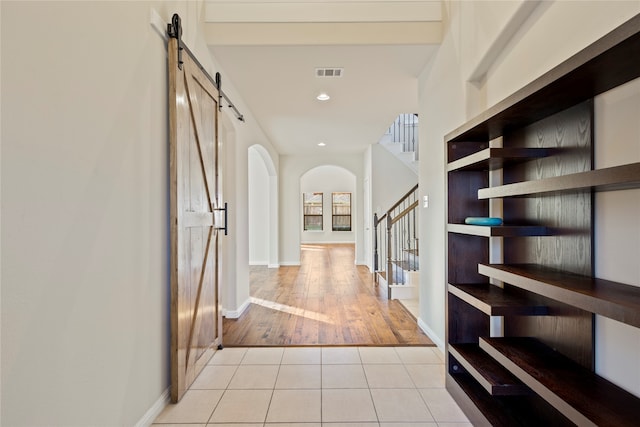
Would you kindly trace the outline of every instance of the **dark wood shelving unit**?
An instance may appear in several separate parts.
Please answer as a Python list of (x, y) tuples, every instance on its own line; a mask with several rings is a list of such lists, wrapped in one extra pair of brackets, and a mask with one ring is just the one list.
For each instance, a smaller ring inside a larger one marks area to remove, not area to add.
[(481, 264), (477, 267), (480, 273), (543, 296), (567, 303), (573, 306), (640, 328), (640, 287), (620, 283), (592, 277), (573, 274), (537, 265), (517, 265)]
[(455, 171), (478, 170), (493, 170), (500, 169), (508, 165), (532, 160), (549, 156), (555, 150), (548, 148), (486, 148), (481, 151), (474, 153), (460, 159), (450, 162), (447, 167), (447, 172)]
[(556, 234), (551, 228), (543, 226), (480, 226), (464, 224), (447, 224), (447, 232), (462, 234), (487, 237), (511, 237), (534, 236), (548, 236)]
[(533, 338), (480, 338), (480, 347), (562, 413), (579, 426), (629, 426), (638, 425), (638, 398), (576, 363)]
[(535, 316), (548, 314), (548, 308), (547, 306), (525, 298), (521, 295), (488, 283), (480, 283), (476, 284), (448, 284), (448, 291), (468, 304), (490, 316)]
[[(594, 193), (640, 188), (640, 162), (593, 170), (594, 146), (608, 141), (594, 141), (595, 96), (640, 77), (640, 14), (446, 136), (447, 170), (447, 367), (446, 384), (448, 390), (474, 425), (518, 426), (593, 425), (627, 426), (640, 424), (640, 398), (595, 374), (595, 313), (640, 329), (640, 283), (619, 283), (594, 277)], [(496, 204), (490, 199), (501, 199), (498, 209), (506, 226), (490, 227), (463, 224), (466, 217), (491, 217)]]
[(478, 189), (478, 199), (526, 196), (547, 193), (574, 191), (584, 189), (592, 189), (596, 191), (607, 191), (640, 188), (640, 162), (631, 164), (566, 175), (533, 181), (522, 182), (487, 188)]
[(525, 385), (515, 376), (494, 359), (485, 352), (476, 344), (457, 344), (450, 346), (449, 352), (468, 373), (472, 375), (485, 390), (492, 396), (500, 396), (527, 395), (531, 394), (531, 390)]

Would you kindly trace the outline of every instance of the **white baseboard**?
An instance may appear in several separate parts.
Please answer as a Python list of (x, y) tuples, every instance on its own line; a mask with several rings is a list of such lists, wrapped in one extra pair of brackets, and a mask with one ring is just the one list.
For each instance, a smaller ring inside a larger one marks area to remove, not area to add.
[(313, 244), (321, 245), (342, 244), (355, 244), (355, 241), (351, 240), (353, 241), (301, 241), (301, 244)]
[(280, 266), (280, 264), (269, 264), (268, 262), (264, 261), (265, 262), (255, 261), (250, 261), (249, 264), (249, 266), (265, 266), (268, 268), (279, 268)]
[(250, 304), (250, 299), (248, 299), (236, 310), (223, 310), (223, 316), (230, 319), (238, 319), (249, 306)]
[(280, 265), (283, 266), (299, 266), (302, 264), (298, 261), (299, 262), (288, 262), (284, 261), (286, 262), (280, 262)]
[(163, 410), (169, 403), (170, 399), (170, 388), (167, 388), (161, 395), (158, 399), (152, 406), (135, 425), (135, 427), (148, 427), (152, 425), (154, 421)]
[(408, 285), (390, 285), (389, 287), (391, 291), (391, 299), (402, 299), (409, 300), (417, 298), (418, 290), (416, 286)]
[(423, 332), (432, 340), (443, 354), (445, 350), (445, 346), (441, 339), (437, 336), (433, 330), (420, 318), (418, 318), (418, 325)]

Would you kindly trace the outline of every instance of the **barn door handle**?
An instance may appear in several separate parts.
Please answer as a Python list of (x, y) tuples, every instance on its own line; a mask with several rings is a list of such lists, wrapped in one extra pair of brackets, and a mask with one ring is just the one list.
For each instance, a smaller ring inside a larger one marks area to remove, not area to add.
[(216, 208), (213, 210), (218, 211), (224, 211), (224, 227), (216, 227), (216, 229), (220, 230), (224, 230), (225, 237), (227, 234), (228, 236), (228, 204), (226, 201), (224, 204), (224, 208)]

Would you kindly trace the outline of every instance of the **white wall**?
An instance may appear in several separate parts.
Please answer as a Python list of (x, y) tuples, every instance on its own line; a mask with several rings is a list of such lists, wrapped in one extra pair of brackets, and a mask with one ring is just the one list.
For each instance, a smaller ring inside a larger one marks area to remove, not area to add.
[(356, 187), (356, 178), (354, 174), (344, 168), (331, 165), (322, 165), (314, 168), (304, 173), (300, 180), (299, 209), (299, 214), (302, 219), (303, 212), (302, 193), (308, 193), (319, 192), (323, 193), (323, 231), (306, 231), (301, 228), (301, 243), (354, 243), (356, 234), (355, 229), (355, 222), (356, 212), (352, 207), (352, 227), (351, 231), (332, 231), (332, 192), (347, 192), (351, 193), (352, 203), (354, 207), (357, 194)]
[[(371, 155), (372, 203), (373, 211), (380, 216), (418, 183), (418, 176), (408, 167), (380, 144), (373, 144), (371, 147)], [(432, 153), (425, 153), (425, 156), (430, 156)]]
[(488, 107), (493, 105), (598, 39), (636, 14), (640, 12), (640, 1), (611, 1), (607, 0), (591, 1), (564, 1), (542, 2), (514, 36), (490, 69), (485, 81), (487, 102)]
[[(438, 53), (421, 75), (420, 83), (421, 153), (432, 152), (432, 157), (421, 158), (420, 177), (421, 194), (429, 194), (430, 207), (422, 210), (420, 236), (420, 250), (428, 263), (421, 277), (420, 322), (439, 341), (444, 342), (445, 254), (445, 239), (444, 136), (477, 113), (501, 100), (636, 14), (640, 12), (640, 1), (575, 1), (541, 2), (527, 14), (516, 32), (507, 32), (508, 40), (491, 37), (481, 38), (474, 36), (480, 28), (501, 27), (496, 18), (506, 20), (523, 19), (510, 4), (511, 14), (492, 14), (477, 8), (493, 8), (495, 4), (480, 2), (463, 2), (447, 1), (445, 5), (446, 33)], [(638, 394), (640, 362), (637, 357), (639, 345), (637, 331), (631, 332), (627, 327), (614, 327), (598, 318), (597, 341), (598, 371), (615, 378), (617, 382)], [(496, 43), (504, 46), (486, 68), (488, 73), (471, 84), (467, 80), (479, 64), (462, 62), (473, 60), (481, 61)], [(596, 237), (596, 256), (602, 258), (599, 262), (608, 263), (606, 242), (599, 231)], [(610, 344), (626, 341), (632, 356), (612, 356), (619, 351)], [(636, 265), (632, 271), (622, 273), (630, 283), (638, 284), (638, 273)], [(484, 54), (464, 56), (470, 45)], [(614, 269), (598, 264), (600, 274), (608, 275)], [(631, 122), (632, 136), (636, 138), (638, 116)], [(632, 243), (628, 250), (637, 255), (637, 249)], [(626, 380), (622, 371), (632, 372)], [(608, 209), (600, 203), (597, 209)], [(603, 149), (607, 151), (610, 144), (606, 143)], [(605, 136), (610, 130), (600, 130)], [(610, 208), (617, 209), (614, 203)]]
[(307, 156), (291, 155), (280, 156), (279, 165), (279, 185), (280, 203), (279, 208), (280, 216), (280, 264), (285, 265), (300, 265), (300, 247), (302, 231), (300, 179), (304, 173), (318, 166), (332, 165), (343, 168), (351, 172), (356, 178), (356, 190), (352, 204), (352, 225), (355, 231), (356, 253), (356, 264), (364, 264), (363, 241), (363, 221), (362, 217), (363, 207), (363, 154), (346, 154), (338, 157), (326, 155)]
[[(183, 38), (211, 74), (216, 71), (199, 30), (201, 2), (19, 2), (1, 1), (2, 60), (2, 253), (2, 320), (2, 416), (0, 424), (9, 426), (58, 425), (133, 425), (140, 421), (149, 422), (154, 403), (162, 403), (169, 383), (169, 276), (167, 66), (165, 41), (150, 26), (150, 8), (154, 8), (166, 23), (175, 11), (183, 17)], [(230, 298), (234, 304), (248, 295), (248, 247), (246, 238), (247, 146), (265, 139), (248, 115), (247, 123), (239, 126), (232, 117), (225, 138), (235, 142), (244, 156), (228, 149), (225, 182), (242, 197), (233, 197), (231, 225), (239, 230), (233, 238), (234, 263), (245, 263), (229, 285), (234, 290), (241, 281), (245, 287)], [(243, 105), (226, 78), (226, 90), (242, 110)]]
[(255, 149), (250, 148), (248, 161), (249, 185), (249, 234), (250, 238), (249, 245), (250, 252), (249, 257), (249, 261), (250, 265), (268, 265), (269, 261), (269, 217), (268, 213), (269, 201), (269, 177), (267, 169), (261, 156)]
[[(640, 199), (640, 189), (595, 193), (595, 269), (597, 277), (640, 286)], [(606, 93), (596, 98), (595, 109), (595, 167), (600, 168), (614, 166), (634, 162), (640, 162), (640, 78), (636, 80)], [(596, 316), (596, 372), (640, 397), (640, 329), (600, 316)]]
[(444, 350), (445, 334), (445, 265), (446, 259), (445, 222), (445, 172), (444, 135), (464, 121), (465, 102), (464, 83), (460, 74), (460, 66), (453, 36), (459, 29), (459, 23), (454, 16), (447, 22), (448, 28), (438, 52), (419, 78), (419, 113), (421, 124), (419, 132), (420, 152), (419, 191), (420, 197), (427, 195), (429, 199), (429, 208), (420, 208), (419, 249), (421, 266), (420, 271), (420, 300), (419, 323), (437, 345)]

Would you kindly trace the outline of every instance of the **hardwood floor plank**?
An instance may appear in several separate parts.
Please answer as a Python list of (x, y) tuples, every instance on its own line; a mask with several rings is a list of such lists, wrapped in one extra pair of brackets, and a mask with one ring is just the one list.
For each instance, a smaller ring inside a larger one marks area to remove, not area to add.
[(274, 269), (250, 267), (250, 293), (253, 301), (239, 319), (223, 319), (223, 342), (225, 346), (340, 345), (380, 346), (389, 345), (433, 345), (432, 341), (419, 329), (416, 321), (399, 302), (387, 299), (385, 290), (375, 285), (373, 278), (367, 267), (355, 265), (355, 249), (353, 244), (334, 244), (301, 246), (301, 266), (287, 266)]

